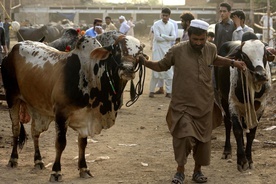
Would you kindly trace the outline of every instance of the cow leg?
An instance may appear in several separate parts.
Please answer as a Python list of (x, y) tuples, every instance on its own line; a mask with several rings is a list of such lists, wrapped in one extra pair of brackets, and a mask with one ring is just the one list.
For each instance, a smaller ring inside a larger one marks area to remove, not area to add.
[(248, 161), (245, 154), (244, 147), (243, 134), (243, 130), (241, 126), (237, 116), (235, 115), (233, 115), (232, 118), (233, 126), (233, 130), (237, 145), (237, 169), (241, 172), (247, 170), (249, 168)]
[(252, 147), (253, 141), (255, 138), (255, 136), (257, 128), (258, 127), (254, 127), (256, 128), (250, 129), (250, 132), (246, 134), (247, 141), (246, 148), (245, 153), (246, 151), (246, 157), (248, 161), (249, 165), (249, 169), (254, 169), (252, 157)]
[(34, 163), (35, 168), (40, 169), (45, 169), (45, 166), (40, 153), (39, 142), (39, 138), (42, 132), (48, 130), (50, 124), (53, 119), (48, 118), (50, 117), (39, 115), (38, 113), (37, 115), (35, 111), (32, 111), (32, 124), (31, 129), (34, 146), (35, 151), (34, 154)]
[(67, 127), (66, 122), (67, 118), (64, 117), (66, 116), (60, 115), (57, 112), (56, 119), (56, 139), (55, 143), (56, 153), (55, 161), (52, 168), (52, 173), (50, 176), (50, 181), (53, 182), (58, 181), (58, 182), (62, 181), (61, 167), (61, 163), (60, 162), (62, 153), (64, 150), (66, 146), (67, 141), (66, 138)]
[(10, 167), (17, 167), (18, 163), (18, 145), (22, 148), (24, 143), (26, 139), (26, 135), (25, 130), (23, 124), (20, 124), (19, 116), (20, 102), (19, 100), (13, 103), (9, 103), (8, 99), (7, 99), (9, 106), (9, 111), (12, 122), (13, 143), (13, 145), (12, 152), (10, 158), (10, 159), (7, 166)]
[(78, 165), (80, 172), (80, 174), (79, 172), (81, 178), (89, 178), (94, 176), (90, 173), (90, 171), (87, 167), (85, 156), (85, 149), (87, 145), (87, 136), (86, 138), (82, 138), (79, 136), (78, 137), (79, 156)]
[(222, 155), (222, 159), (231, 159), (232, 157), (232, 149), (230, 140), (231, 136), (232, 122), (231, 122), (229, 117), (230, 117), (229, 109), (228, 104), (228, 102), (227, 102), (223, 100), (222, 99), (222, 103), (223, 109), (224, 109), (226, 114), (225, 114), (224, 118), (225, 134), (226, 138), (225, 136), (225, 143), (224, 150)]
[(35, 168), (40, 169), (45, 169), (44, 163), (41, 156), (39, 146), (39, 139), (41, 132), (35, 131), (35, 121), (33, 118), (32, 122), (32, 126), (31, 129), (32, 135), (34, 146), (35, 151), (34, 156), (34, 160)]

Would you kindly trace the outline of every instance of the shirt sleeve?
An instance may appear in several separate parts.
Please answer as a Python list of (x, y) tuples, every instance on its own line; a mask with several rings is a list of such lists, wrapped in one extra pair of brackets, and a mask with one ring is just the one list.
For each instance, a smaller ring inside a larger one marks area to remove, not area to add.
[(174, 59), (173, 48), (175, 47), (172, 47), (172, 49), (171, 47), (165, 55), (164, 58), (159, 61), (159, 66), (162, 71), (166, 71), (170, 69), (172, 65), (173, 67), (174, 63)]

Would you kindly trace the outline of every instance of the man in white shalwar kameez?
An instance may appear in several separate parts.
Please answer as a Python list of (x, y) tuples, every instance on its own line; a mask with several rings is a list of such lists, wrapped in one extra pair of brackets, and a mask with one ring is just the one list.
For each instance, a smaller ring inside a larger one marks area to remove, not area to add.
[[(158, 60), (162, 59), (167, 52), (171, 47), (171, 42), (176, 40), (175, 29), (173, 23), (169, 22), (171, 11), (169, 8), (163, 8), (161, 12), (161, 20), (156, 21), (153, 26), (154, 39), (153, 40), (152, 60)], [(150, 92), (149, 97), (154, 97), (154, 93), (156, 85), (159, 79), (164, 79), (165, 83), (167, 96), (171, 96), (173, 73), (173, 68), (172, 68), (167, 71), (163, 72), (158, 72), (152, 71), (152, 77), (150, 83)]]

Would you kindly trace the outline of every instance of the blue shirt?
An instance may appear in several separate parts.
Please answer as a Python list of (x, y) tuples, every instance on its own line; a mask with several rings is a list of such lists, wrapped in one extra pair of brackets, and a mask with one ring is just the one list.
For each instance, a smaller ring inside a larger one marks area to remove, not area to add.
[(94, 29), (94, 27), (89, 28), (87, 31), (86, 29), (85, 35), (93, 37), (93, 38), (97, 36), (97, 34)]

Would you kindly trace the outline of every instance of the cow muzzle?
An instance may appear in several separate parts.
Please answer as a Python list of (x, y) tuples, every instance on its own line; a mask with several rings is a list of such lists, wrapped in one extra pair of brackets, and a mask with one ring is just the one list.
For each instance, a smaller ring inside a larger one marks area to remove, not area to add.
[(120, 78), (124, 80), (131, 80), (135, 78), (135, 74), (136, 62), (135, 58), (131, 57), (123, 57), (122, 59), (122, 63), (120, 64), (118, 73)]
[(254, 72), (254, 79), (255, 83), (263, 83), (267, 81), (268, 81), (268, 77), (266, 73), (266, 71), (263, 67), (259, 66), (257, 66)]

